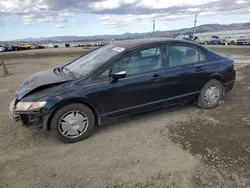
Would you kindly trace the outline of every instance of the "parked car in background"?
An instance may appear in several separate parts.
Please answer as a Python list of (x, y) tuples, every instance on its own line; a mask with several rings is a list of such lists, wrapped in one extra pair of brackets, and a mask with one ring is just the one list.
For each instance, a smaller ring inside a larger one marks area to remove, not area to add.
[(33, 44), (33, 48), (36, 49), (41, 49), (46, 48), (44, 46), (37, 44)]
[(6, 51), (6, 48), (2, 47), (0, 47), (0, 52), (2, 52)]
[(180, 40), (193, 41), (197, 38), (196, 37), (192, 35), (179, 35), (174, 39)]
[(217, 45), (220, 44), (220, 39), (212, 39), (209, 44), (213, 45)]
[(234, 45), (238, 43), (237, 42), (238, 38), (236, 37), (224, 37), (220, 39), (220, 43), (225, 45), (226, 43), (230, 45)]
[(4, 43), (6, 44), (1, 44), (0, 46), (4, 47), (5, 49), (6, 47), (6, 51), (17, 51), (25, 49), (20, 46), (15, 44), (8, 44)]
[(201, 44), (208, 44), (210, 39), (209, 37), (205, 36), (197, 36), (195, 40), (196, 43)]
[(50, 48), (54, 48), (54, 44), (47, 44), (47, 46), (45, 47)]
[(190, 41), (194, 41), (196, 38), (195, 36), (189, 35), (191, 36), (186, 36), (182, 39), (185, 40)]
[(100, 46), (104, 46), (108, 44), (108, 42), (102, 42), (101, 41)]
[(34, 46), (32, 44), (26, 43), (21, 43), (20, 46), (25, 49), (34, 49)]
[(9, 46), (5, 44), (0, 44), (0, 48), (1, 47), (5, 48), (5, 51), (12, 51), (13, 50), (12, 46)]
[(235, 44), (240, 45), (250, 45), (250, 38), (246, 36), (242, 37), (241, 36), (238, 40), (237, 38), (237, 43)]
[(180, 40), (174, 40), (153, 39), (149, 40), (138, 40), (118, 42), (101, 47), (65, 65), (49, 70), (36, 73), (27, 79), (18, 89), (15, 96), (10, 105), (9, 110), (10, 117), (16, 121), (22, 121), (25, 126), (42, 126), (44, 130), (51, 130), (60, 141), (70, 143), (82, 140), (90, 136), (95, 126), (105, 124), (113, 121), (125, 116), (159, 108), (192, 103), (196, 103), (200, 108), (210, 109), (216, 107), (219, 103), (222, 97), (233, 88), (235, 80), (236, 74), (234, 67), (234, 61), (226, 57), (219, 55), (205, 47), (192, 42)]
[(16, 44), (11, 44), (11, 45), (13, 49), (13, 51), (25, 50), (26, 49)]
[(220, 38), (217, 36), (196, 36), (196, 38), (197, 39), (193, 40), (199, 44), (219, 44), (220, 42)]

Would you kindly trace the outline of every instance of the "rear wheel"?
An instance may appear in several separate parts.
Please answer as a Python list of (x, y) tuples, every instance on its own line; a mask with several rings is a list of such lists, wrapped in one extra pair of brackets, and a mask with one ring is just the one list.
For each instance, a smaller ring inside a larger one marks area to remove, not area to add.
[(87, 106), (79, 103), (74, 103), (76, 104), (71, 104), (63, 107), (58, 110), (54, 115), (52, 118), (51, 123), (52, 130), (56, 137), (61, 141), (65, 143), (72, 143), (80, 141), (86, 138), (91, 134), (93, 129), (95, 125), (95, 118), (93, 113), (91, 109)]
[(198, 100), (198, 106), (205, 109), (210, 109), (216, 107), (222, 98), (223, 94), (223, 86), (221, 82), (215, 79), (212, 79), (205, 84), (201, 90)]

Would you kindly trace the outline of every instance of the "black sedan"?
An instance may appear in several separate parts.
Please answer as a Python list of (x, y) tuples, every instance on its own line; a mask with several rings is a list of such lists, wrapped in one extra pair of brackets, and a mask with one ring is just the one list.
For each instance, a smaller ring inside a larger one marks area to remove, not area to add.
[(193, 103), (204, 109), (210, 109), (216, 107), (223, 96), (225, 94), (232, 89), (235, 81), (236, 74), (233, 60), (222, 56), (202, 46), (191, 42), (174, 40), (138, 40), (119, 42), (103, 46), (63, 66), (57, 68), (36, 73), (26, 80), (17, 91), (15, 97), (10, 105), (9, 112), (11, 118), (16, 121), (21, 120), (24, 125), (28, 126), (32, 125), (41, 127), (45, 130), (52, 130), (59, 139), (64, 142), (74, 142), (82, 140), (90, 135), (95, 125), (102, 125), (127, 115), (133, 114), (163, 107)]

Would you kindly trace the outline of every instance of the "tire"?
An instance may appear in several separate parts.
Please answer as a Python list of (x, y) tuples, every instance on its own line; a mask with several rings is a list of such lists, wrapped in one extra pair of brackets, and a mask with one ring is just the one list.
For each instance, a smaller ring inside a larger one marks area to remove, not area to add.
[(84, 140), (85, 139), (91, 134), (94, 128), (95, 124), (95, 117), (91, 109), (87, 106), (83, 104), (78, 103), (74, 103), (66, 106), (64, 106), (57, 111), (55, 113), (52, 117), (51, 124), (52, 131), (55, 136), (61, 141), (65, 143), (72, 143)]
[(236, 42), (232, 41), (228, 44), (233, 45), (235, 45), (235, 43)]
[(204, 44), (207, 45), (208, 45), (208, 41), (205, 41)]
[(223, 84), (219, 81), (215, 79), (211, 79), (213, 80), (209, 80), (202, 88), (200, 94), (198, 98), (198, 105), (200, 108), (207, 109), (211, 109), (217, 106), (220, 101), (221, 100), (223, 96), (224, 88)]

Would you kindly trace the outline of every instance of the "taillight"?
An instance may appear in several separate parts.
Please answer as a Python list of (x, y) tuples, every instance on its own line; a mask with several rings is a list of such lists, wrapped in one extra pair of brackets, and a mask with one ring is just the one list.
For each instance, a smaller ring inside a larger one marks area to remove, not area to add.
[(232, 64), (232, 72), (235, 72), (236, 70), (234, 64)]

